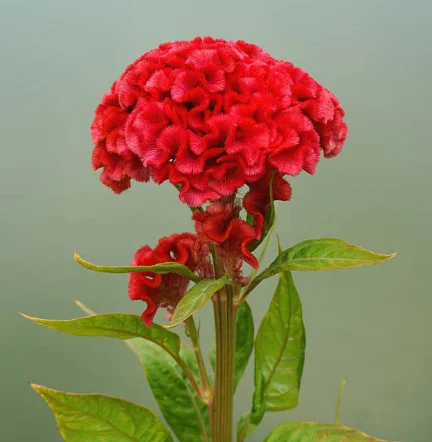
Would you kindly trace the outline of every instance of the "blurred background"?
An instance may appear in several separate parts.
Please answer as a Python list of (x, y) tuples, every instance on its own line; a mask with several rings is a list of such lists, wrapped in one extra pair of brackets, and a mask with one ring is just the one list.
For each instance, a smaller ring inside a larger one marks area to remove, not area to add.
[[(326, 0), (272, 0), (166, 1), (0, 0), (1, 100), (0, 224), (1, 324), (0, 406), (1, 440), (7, 442), (39, 441), (60, 442), (52, 414), (27, 384), (27, 380), (67, 391), (98, 392), (121, 397), (157, 409), (137, 360), (121, 341), (72, 337), (42, 328), (17, 315), (19, 310), (35, 316), (61, 319), (81, 316), (72, 300), (78, 299), (98, 312), (119, 311), (141, 314), (145, 304), (129, 302), (126, 291), (127, 275), (106, 275), (87, 272), (72, 261), (74, 248), (86, 259), (103, 264), (121, 265), (129, 263), (136, 249), (145, 244), (154, 245), (159, 237), (193, 229), (188, 208), (178, 203), (176, 191), (169, 185), (140, 184), (118, 197), (101, 184), (89, 165), (92, 144), (88, 133), (94, 110), (104, 92), (131, 61), (162, 42), (205, 35), (230, 39), (243, 39), (259, 45), (275, 57), (289, 60), (306, 70), (338, 96), (345, 110), (350, 133), (343, 153), (335, 159), (321, 162), (314, 178), (305, 174), (292, 180), (293, 201), (281, 205), (278, 232), (285, 247), (309, 238), (336, 236), (382, 253), (399, 252), (398, 257), (382, 266), (338, 272), (294, 275), (302, 298), (307, 332), (307, 355), (299, 407), (293, 411), (269, 414), (249, 441), (262, 442), (274, 426), (289, 420), (333, 421), (338, 388), (343, 377), (348, 380), (342, 408), (342, 422), (380, 438), (411, 442), (428, 442), (432, 431), (431, 266), (431, 153), (432, 4), (425, 0)], [(250, 298), (257, 324), (267, 310), (276, 280), (263, 284)], [(237, 417), (249, 409), (253, 375), (250, 367), (238, 390), (235, 409)], [(202, 327), (206, 347), (212, 338), (210, 328)], [(207, 325), (212, 313), (207, 307), (202, 316)]]

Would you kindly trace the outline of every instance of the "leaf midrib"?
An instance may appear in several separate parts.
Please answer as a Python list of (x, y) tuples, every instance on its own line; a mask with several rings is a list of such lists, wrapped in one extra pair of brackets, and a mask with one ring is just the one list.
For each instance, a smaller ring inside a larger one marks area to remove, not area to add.
[[(139, 338), (153, 342), (168, 352), (168, 353), (173, 354), (174, 352), (169, 348), (161, 342), (153, 338), (138, 333), (125, 330), (111, 328), (99, 326), (87, 326), (79, 325), (78, 327), (86, 330), (88, 329), (92, 330), (93, 329), (105, 331), (111, 331), (119, 333), (126, 334), (132, 338), (130, 339)], [(43, 323), (41, 324), (47, 326), (52, 329), (56, 331), (57, 329), (45, 322), (45, 324)], [(109, 337), (111, 336), (89, 335), (85, 335), (84, 336), (95, 337)], [(163, 337), (164, 342), (168, 337)], [(127, 340), (128, 339), (123, 339), (117, 337), (117, 339)], [(79, 336), (83, 336), (83, 335), (76, 335)]]
[[(94, 418), (98, 419), (106, 423), (115, 430), (127, 437), (127, 438), (133, 442), (143, 442), (138, 439), (134, 437), (129, 435), (123, 431), (119, 429), (110, 422), (103, 418), (98, 415), (86, 411), (85, 413), (90, 416)], [(45, 396), (48, 396), (52, 402), (56, 403), (61, 406), (65, 405), (70, 408), (74, 410), (76, 410), (80, 412), (84, 412), (80, 408), (74, 407), (69, 404), (65, 404), (64, 402), (60, 402), (59, 400), (54, 398), (48, 394)], [(56, 417), (57, 419), (57, 414), (55, 413), (54, 413)], [(59, 426), (64, 426), (59, 424), (58, 422)], [(72, 431), (74, 430), (69, 430)]]
[[(264, 386), (264, 390), (266, 391), (277, 368), (280, 363), (283, 354), (286, 348), (289, 338), (289, 332), (291, 324), (291, 298), (289, 295), (289, 299), (290, 301), (289, 303), (290, 307), (289, 321), (285, 329), (286, 332), (284, 336), (284, 339), (282, 351), (280, 352), (271, 372)], [(278, 314), (283, 323), (283, 320), (282, 315), (280, 309), (278, 309)], [(267, 397), (267, 395), (265, 392), (265, 396)]]

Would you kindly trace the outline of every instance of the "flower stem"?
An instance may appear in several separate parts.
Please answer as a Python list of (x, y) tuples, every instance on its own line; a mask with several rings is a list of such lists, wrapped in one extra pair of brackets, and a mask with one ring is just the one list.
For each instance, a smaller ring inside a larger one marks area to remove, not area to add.
[(205, 404), (209, 404), (211, 399), (212, 393), (212, 388), (209, 379), (206, 367), (204, 361), (201, 349), (199, 338), (199, 331), (197, 330), (193, 316), (191, 316), (187, 322), (187, 328), (193, 347), (199, 371), (201, 383), (202, 390), (201, 394), (201, 398)]
[(234, 305), (234, 294), (231, 286), (227, 286), (216, 294), (214, 301), (214, 312), (216, 335), (216, 363), (213, 405), (212, 434), (213, 442), (232, 442), (233, 424), (234, 371), (235, 342), (236, 324), (236, 313)]

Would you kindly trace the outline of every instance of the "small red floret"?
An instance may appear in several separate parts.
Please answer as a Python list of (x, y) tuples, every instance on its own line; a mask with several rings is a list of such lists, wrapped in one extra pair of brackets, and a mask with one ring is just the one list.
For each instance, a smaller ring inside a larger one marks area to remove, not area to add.
[[(141, 300), (147, 302), (147, 307), (142, 316), (143, 321), (146, 326), (151, 326), (158, 307), (163, 307), (167, 309), (169, 313), (172, 313), (177, 304), (184, 295), (189, 283), (188, 279), (180, 275), (172, 273), (164, 274), (156, 274), (152, 272), (140, 272), (138, 273), (130, 273), (129, 288), (129, 297), (133, 300)], [(199, 257), (195, 254), (196, 235), (188, 233), (176, 234), (160, 239), (156, 247), (153, 249), (146, 245), (137, 251), (131, 265), (134, 266), (149, 266), (166, 262), (176, 262), (187, 266), (191, 271), (196, 271), (199, 265), (198, 262)]]
[(256, 269), (258, 266), (258, 261), (248, 248), (249, 243), (256, 239), (255, 229), (239, 218), (239, 208), (232, 204), (221, 202), (216, 202), (209, 205), (204, 212), (196, 211), (193, 216), (195, 223), (195, 228), (200, 242), (216, 245), (226, 268), (226, 273), (231, 273), (236, 272), (239, 268), (239, 263), (245, 261)]

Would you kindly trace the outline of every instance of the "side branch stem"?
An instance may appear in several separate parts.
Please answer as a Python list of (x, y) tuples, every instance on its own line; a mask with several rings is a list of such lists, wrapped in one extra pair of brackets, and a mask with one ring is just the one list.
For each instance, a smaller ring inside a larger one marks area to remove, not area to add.
[(207, 369), (206, 369), (201, 349), (199, 337), (199, 332), (197, 329), (192, 315), (187, 322), (187, 329), (192, 343), (197, 364), (200, 376), (201, 384), (202, 388), (201, 397), (204, 403), (209, 404), (211, 400), (212, 392), (212, 388), (209, 379)]

